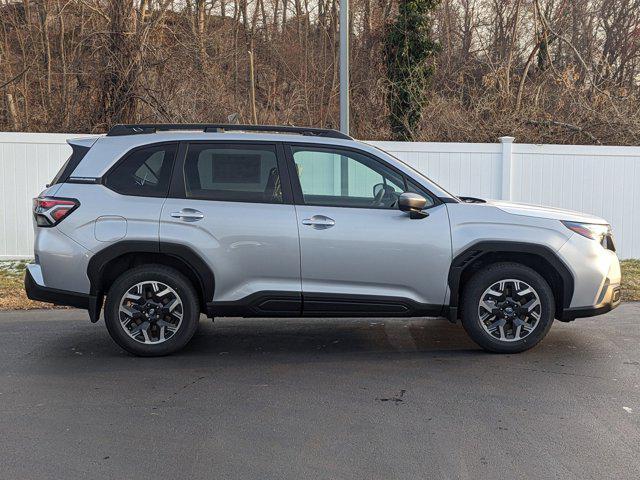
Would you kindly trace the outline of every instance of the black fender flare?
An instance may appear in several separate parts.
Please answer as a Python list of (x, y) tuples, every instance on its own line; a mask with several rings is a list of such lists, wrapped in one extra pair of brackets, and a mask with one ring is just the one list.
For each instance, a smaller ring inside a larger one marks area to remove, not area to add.
[(525, 242), (497, 241), (480, 241), (468, 247), (453, 259), (448, 276), (448, 285), (450, 290), (449, 317), (455, 320), (459, 306), (460, 290), (460, 281), (465, 270), (485, 255), (502, 252), (531, 254), (542, 258), (554, 268), (562, 280), (563, 288), (562, 309), (569, 308), (574, 290), (574, 278), (568, 267), (552, 249), (544, 245)]
[[(200, 288), (205, 302), (213, 300), (215, 281), (213, 272), (206, 262), (194, 251), (189, 246), (168, 242), (143, 241), (131, 240), (124, 240), (112, 244), (94, 254), (88, 264), (87, 273), (90, 283), (90, 293), (98, 298), (97, 314), (98, 316), (102, 305), (104, 293), (103, 280), (106, 266), (112, 261), (126, 254), (145, 253), (163, 254), (178, 259), (190, 268), (200, 283)], [(97, 321), (96, 314), (92, 315), (92, 321)]]

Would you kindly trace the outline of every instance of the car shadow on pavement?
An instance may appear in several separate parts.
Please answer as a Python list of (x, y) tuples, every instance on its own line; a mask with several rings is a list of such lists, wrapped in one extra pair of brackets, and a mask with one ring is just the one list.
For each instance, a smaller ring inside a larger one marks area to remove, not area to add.
[[(286, 357), (289, 362), (293, 357), (297, 362), (316, 361), (338, 357), (343, 361), (350, 355), (387, 358), (392, 357), (403, 358), (407, 355), (422, 355), (429, 353), (441, 356), (470, 356), (487, 355), (469, 339), (460, 324), (455, 325), (443, 319), (370, 318), (350, 319), (314, 319), (304, 318), (282, 319), (254, 319), (228, 318), (212, 321), (202, 316), (198, 330), (188, 345), (183, 350), (163, 359), (191, 358), (191, 362), (200, 357), (210, 363), (212, 359), (253, 358), (264, 360)], [(101, 319), (97, 324), (80, 326), (75, 319), (66, 323), (63, 331), (41, 343), (38, 350), (39, 356), (58, 359), (65, 357), (85, 363), (90, 359), (100, 359), (135, 358), (122, 350), (111, 340)]]
[(437, 319), (375, 319), (366, 318), (362, 319), (227, 319), (214, 322), (202, 321), (199, 330), (185, 350), (185, 354), (214, 353), (226, 355), (280, 354), (326, 354), (435, 352), (478, 353), (479, 349), (469, 340), (461, 326)]
[(460, 323), (454, 324), (442, 319), (369, 318), (351, 319), (310, 319), (304, 318), (282, 319), (221, 319), (214, 322), (202, 317), (198, 330), (191, 341), (182, 351), (161, 359), (136, 359), (122, 350), (109, 338), (102, 320), (97, 325), (87, 325), (80, 328), (70, 328), (76, 321), (69, 322), (60, 334), (42, 341), (37, 356), (79, 365), (84, 369), (91, 369), (91, 364), (101, 364), (108, 358), (112, 367), (122, 361), (137, 361), (142, 365), (159, 360), (175, 366), (197, 366), (223, 365), (238, 361), (253, 365), (265, 362), (283, 362), (312, 363), (337, 360), (342, 362), (351, 360), (409, 360), (418, 358), (465, 359), (471, 358), (499, 360), (518, 357), (520, 362), (536, 363), (537, 359), (563, 358), (570, 363), (573, 356), (576, 361), (600, 356), (599, 349), (585, 341), (579, 331), (556, 326), (539, 346), (527, 352), (515, 355), (495, 355), (484, 352), (469, 339)]
[[(460, 322), (453, 324), (443, 319), (362, 318), (358, 319), (228, 319), (212, 322), (202, 321), (199, 330), (184, 351), (184, 355), (202, 354), (249, 355), (261, 353), (310, 355), (387, 354), (391, 356), (401, 354), (434, 354), (438, 356), (459, 357), (476, 356), (509, 357), (514, 355), (489, 354), (478, 347), (467, 335)], [(576, 351), (582, 356), (592, 350), (593, 345), (585, 342), (580, 330), (557, 321), (549, 334), (537, 347), (518, 356), (525, 356), (536, 353), (571, 355)]]

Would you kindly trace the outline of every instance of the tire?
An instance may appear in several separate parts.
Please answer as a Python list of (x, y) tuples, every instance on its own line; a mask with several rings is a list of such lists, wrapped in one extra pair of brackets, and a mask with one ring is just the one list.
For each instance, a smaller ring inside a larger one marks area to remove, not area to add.
[(187, 278), (175, 269), (161, 265), (150, 264), (136, 267), (122, 274), (112, 285), (108, 292), (104, 312), (106, 327), (113, 340), (126, 351), (137, 356), (162, 356), (171, 354), (180, 350), (189, 342), (198, 327), (200, 310), (197, 296), (193, 286)]
[(544, 278), (531, 268), (517, 263), (496, 263), (478, 272), (469, 280), (464, 289), (462, 303), (462, 325), (473, 341), (487, 351), (498, 353), (519, 353), (534, 347), (545, 337), (552, 325), (555, 314), (555, 303), (552, 290)]

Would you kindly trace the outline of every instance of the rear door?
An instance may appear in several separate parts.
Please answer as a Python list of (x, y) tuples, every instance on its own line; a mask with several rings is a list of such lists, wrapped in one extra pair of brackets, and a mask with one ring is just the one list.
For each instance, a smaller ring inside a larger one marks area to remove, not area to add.
[(215, 277), (214, 306), (243, 314), (242, 308), (250, 306), (264, 311), (254, 313), (298, 314), (300, 310), (300, 257), (297, 225), (291, 190), (281, 145), (270, 143), (189, 142), (181, 144), (169, 196), (162, 209), (160, 225), (160, 241), (187, 245), (209, 263)]
[[(287, 147), (300, 234), (303, 307), (304, 314), (372, 314), (425, 315), (438, 314), (445, 299), (447, 275), (451, 259), (450, 229), (446, 206), (385, 162), (359, 150), (303, 144), (293, 144)], [(404, 190), (419, 193), (428, 198), (428, 218), (414, 219), (398, 209), (397, 198)]]

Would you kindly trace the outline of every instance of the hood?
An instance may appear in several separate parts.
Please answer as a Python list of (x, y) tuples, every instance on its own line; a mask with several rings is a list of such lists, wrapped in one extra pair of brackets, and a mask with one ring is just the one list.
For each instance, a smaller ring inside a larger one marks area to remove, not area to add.
[(603, 224), (609, 224), (603, 218), (588, 214), (559, 208), (539, 206), (521, 203), (510, 202), (498, 200), (487, 200), (487, 204), (491, 205), (504, 211), (510, 214), (558, 220), (564, 220), (584, 223)]

